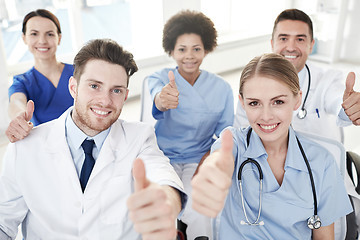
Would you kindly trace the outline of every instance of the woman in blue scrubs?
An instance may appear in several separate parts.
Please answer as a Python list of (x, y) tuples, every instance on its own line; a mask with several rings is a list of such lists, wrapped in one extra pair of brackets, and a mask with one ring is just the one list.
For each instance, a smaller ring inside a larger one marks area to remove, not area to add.
[(65, 110), (73, 104), (73, 99), (70, 94), (68, 88), (68, 80), (73, 74), (73, 65), (63, 63), (57, 60), (56, 55), (57, 46), (61, 43), (61, 30), (58, 18), (52, 13), (47, 10), (42, 9), (38, 9), (27, 14), (23, 19), (22, 36), (24, 42), (34, 57), (34, 66), (29, 70), (22, 74), (14, 76), (13, 83), (9, 89), (9, 115), (12, 120), (6, 132), (10, 141), (13, 142), (23, 138), (28, 135), (32, 127), (59, 117)]
[[(351, 205), (345, 189), (343, 181), (334, 158), (325, 148), (295, 132), (291, 126), (292, 114), (301, 104), (301, 93), (296, 69), (291, 63), (281, 56), (276, 54), (266, 54), (252, 60), (244, 69), (241, 75), (239, 97), (250, 123), (250, 127), (242, 130), (231, 127), (223, 132), (220, 139), (213, 144), (211, 154), (200, 167), (198, 173), (193, 179), (193, 208), (203, 214), (214, 218), (220, 212), (216, 225), (217, 239), (334, 239), (334, 222), (352, 211)], [(308, 224), (308, 219), (314, 215), (320, 216), (321, 226)], [(261, 174), (263, 179), (261, 189), (260, 178)], [(316, 192), (316, 201), (313, 199)]]
[[(183, 182), (186, 193), (190, 196), (191, 190), (191, 180), (200, 160), (207, 156), (214, 141), (213, 136), (218, 136), (225, 127), (232, 125), (234, 117), (234, 101), (231, 86), (220, 77), (200, 68), (201, 63), (206, 55), (215, 49), (217, 42), (217, 33), (212, 21), (202, 13), (193, 11), (182, 11), (170, 18), (163, 28), (163, 48), (175, 61), (177, 66), (173, 68), (167, 68), (153, 74), (147, 78), (150, 92), (154, 101), (152, 112), (153, 116), (157, 121), (155, 127), (156, 134), (159, 147), (169, 159)], [(187, 224), (186, 234), (188, 239), (195, 239), (199, 237), (207, 237), (211, 239), (211, 232), (210, 219), (197, 213), (191, 207), (191, 199), (189, 199), (186, 207), (181, 217), (181, 221)]]

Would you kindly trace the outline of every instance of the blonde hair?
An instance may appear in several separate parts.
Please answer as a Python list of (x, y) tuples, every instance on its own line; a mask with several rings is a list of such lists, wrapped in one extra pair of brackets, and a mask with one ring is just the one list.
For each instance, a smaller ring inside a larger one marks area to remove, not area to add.
[(272, 79), (277, 80), (286, 84), (292, 92), (293, 92), (294, 96), (298, 94), (300, 90), (298, 75), (297, 71), (293, 64), (286, 59), (282, 56), (278, 54), (272, 53), (268, 53), (254, 58), (246, 65), (241, 74), (240, 81), (239, 93), (242, 98), (243, 96), (243, 87), (246, 81), (256, 76), (268, 77)]

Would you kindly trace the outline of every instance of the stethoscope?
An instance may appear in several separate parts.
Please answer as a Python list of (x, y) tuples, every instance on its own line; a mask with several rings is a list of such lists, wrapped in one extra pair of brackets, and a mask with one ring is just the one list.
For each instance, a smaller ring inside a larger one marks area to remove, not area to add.
[[(242, 207), (246, 221), (241, 220), (240, 224), (243, 225), (260, 226), (264, 225), (264, 221), (260, 221), (261, 210), (262, 206), (262, 201), (263, 179), (263, 173), (260, 164), (253, 159), (249, 158), (241, 164), (239, 169), (238, 176), (239, 183), (240, 187), (240, 192), (242, 204)], [(247, 215), (245, 207), (243, 193), (241, 177), (243, 168), (248, 163), (253, 163), (257, 167), (259, 174), (259, 205), (257, 217), (254, 222), (250, 222)], [(314, 215), (308, 218), (307, 224), (310, 229), (319, 229), (321, 226), (321, 222), (320, 218), (317, 214), (317, 198), (316, 194), (314, 181), (310, 165), (301, 144), (297, 137), (296, 138), (297, 142), (308, 170), (312, 189), (314, 204)], [(251, 133), (253, 128), (250, 128), (247, 134), (247, 147), (249, 146)]]
[(305, 108), (305, 104), (309, 93), (311, 81), (311, 74), (308, 66), (306, 65), (308, 64), (305, 64), (306, 70), (307, 68), (308, 76), (308, 84), (307, 91), (305, 96), (304, 101), (302, 105), (300, 110), (299, 110), (297, 114), (298, 118), (303, 119), (305, 118), (307, 114), (307, 110)]

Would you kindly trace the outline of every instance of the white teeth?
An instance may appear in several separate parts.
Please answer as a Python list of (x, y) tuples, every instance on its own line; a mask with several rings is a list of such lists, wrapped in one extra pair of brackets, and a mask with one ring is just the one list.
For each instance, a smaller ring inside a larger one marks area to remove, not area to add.
[(275, 125), (265, 125), (267, 126), (263, 125), (259, 125), (262, 126), (260, 127), (266, 130), (270, 130), (275, 128), (277, 125), (278, 124), (273, 124)]
[(47, 48), (36, 48), (40, 51), (47, 51), (49, 49)]
[(94, 112), (100, 115), (104, 115), (108, 114), (108, 112), (97, 110), (95, 110), (93, 109)]
[(297, 56), (290, 55), (286, 55), (283, 57), (291, 59), (295, 59)]

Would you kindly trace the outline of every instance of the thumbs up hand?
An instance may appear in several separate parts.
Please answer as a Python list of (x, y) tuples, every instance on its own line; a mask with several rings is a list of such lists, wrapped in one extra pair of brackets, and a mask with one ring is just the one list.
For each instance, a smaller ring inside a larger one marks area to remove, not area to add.
[(342, 106), (350, 120), (352, 121), (354, 125), (360, 125), (360, 93), (355, 91), (354, 92), (355, 78), (355, 74), (354, 72), (350, 72), (347, 77), (346, 82), (346, 88), (343, 95), (343, 101)]
[[(172, 200), (175, 200), (168, 194), (174, 194), (175, 190), (168, 186), (161, 186), (155, 183), (150, 182), (146, 177), (145, 165), (141, 159), (136, 159), (133, 164), (134, 192), (127, 200), (127, 204), (129, 211), (129, 217), (133, 223), (135, 231), (142, 234), (142, 239), (175, 239), (177, 232), (175, 222), (180, 208), (175, 207)], [(177, 196), (177, 200), (180, 206), (180, 198), (178, 193), (176, 192)]]
[(199, 168), (199, 172), (194, 176), (191, 183), (192, 187), (192, 207), (200, 213), (209, 217), (216, 217), (218, 213), (222, 210), (232, 180), (232, 176), (234, 169), (234, 159), (232, 151), (233, 143), (232, 135), (229, 129), (222, 134), (221, 140), (222, 140), (220, 149), (212, 153), (203, 163)]
[(24, 138), (29, 134), (33, 127), (33, 123), (30, 122), (31, 119), (33, 115), (34, 109), (34, 102), (30, 99), (27, 103), (25, 111), (21, 113), (11, 121), (5, 133), (8, 138), (10, 142), (15, 142)]
[(169, 82), (169, 83), (164, 86), (161, 91), (161, 92), (156, 95), (155, 100), (156, 107), (161, 111), (166, 111), (170, 109), (176, 109), (179, 103), (179, 92), (176, 85), (174, 73), (170, 70), (168, 74)]

